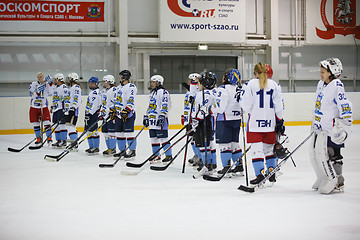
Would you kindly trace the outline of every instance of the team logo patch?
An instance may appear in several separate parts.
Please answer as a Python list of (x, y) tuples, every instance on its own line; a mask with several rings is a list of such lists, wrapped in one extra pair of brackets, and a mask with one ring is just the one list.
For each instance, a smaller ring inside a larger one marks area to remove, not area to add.
[(101, 7), (98, 6), (100, 5), (95, 4), (91, 4), (89, 8), (88, 6), (88, 11), (87, 16), (90, 18), (97, 18), (101, 17)]

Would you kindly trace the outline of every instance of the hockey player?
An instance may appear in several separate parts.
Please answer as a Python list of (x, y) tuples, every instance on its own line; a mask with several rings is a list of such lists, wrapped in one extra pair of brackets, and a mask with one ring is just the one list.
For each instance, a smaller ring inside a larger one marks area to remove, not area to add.
[[(213, 137), (214, 133), (213, 125), (214, 125), (212, 114), (212, 108), (214, 108), (216, 103), (215, 97), (212, 91), (216, 84), (216, 75), (211, 72), (202, 72), (199, 81), (199, 91), (195, 97), (194, 110), (192, 113), (192, 126), (194, 130), (194, 137), (196, 146), (200, 148), (200, 157), (202, 161), (199, 163), (199, 167), (197, 170), (199, 171), (199, 175), (205, 174), (212, 171), (216, 166), (216, 159), (212, 159), (211, 153), (210, 142)], [(206, 138), (206, 144), (204, 143)]]
[[(190, 116), (191, 110), (192, 112), (191, 106), (195, 99), (195, 96), (198, 91), (198, 83), (200, 75), (201, 74), (195, 73), (191, 73), (188, 77), (187, 83), (186, 86), (188, 91), (185, 95), (184, 104), (184, 113), (181, 117), (181, 122), (184, 126), (189, 124), (190, 122)], [(194, 139), (193, 141), (192, 139), (191, 144), (194, 154), (194, 156), (188, 160), (189, 164), (193, 166), (197, 166), (200, 160), (199, 155), (200, 157), (200, 151), (198, 147), (196, 147)]]
[(170, 147), (170, 143), (167, 143), (168, 139), (168, 127), (169, 125), (168, 116), (170, 108), (170, 96), (168, 91), (163, 86), (164, 82), (164, 78), (160, 75), (155, 75), (150, 78), (149, 86), (150, 92), (149, 100), (149, 104), (145, 114), (143, 118), (143, 124), (145, 127), (149, 127), (149, 132), (152, 148), (153, 153), (159, 150), (162, 144), (166, 156), (162, 161), (162, 162), (166, 163), (172, 160), (172, 149), (166, 150)]
[[(78, 83), (78, 78), (79, 80), (78, 74), (74, 73), (70, 73), (67, 77), (66, 84), (68, 85), (69, 89), (68, 95), (66, 96), (65, 105), (65, 115), (67, 115), (66, 120), (66, 125), (70, 141), (75, 141), (73, 140), (77, 139), (78, 135), (76, 128), (76, 124), (78, 119), (79, 110), (81, 103), (81, 88), (79, 84)], [(78, 149), (77, 144), (74, 149), (76, 152)]]
[(48, 138), (48, 142), (50, 145), (52, 141), (50, 123), (51, 120), (48, 105), (47, 97), (52, 94), (52, 92), (50, 84), (52, 84), (52, 79), (50, 76), (44, 77), (43, 73), (39, 72), (37, 75), (37, 81), (33, 81), (30, 85), (29, 89), (29, 93), (31, 98), (30, 104), (29, 117), (31, 123), (33, 124), (35, 135), (37, 139), (35, 144), (41, 144), (43, 140), (41, 134), (42, 130), (42, 124), (44, 125), (44, 129), (48, 129), (46, 133), (46, 137)]
[(315, 111), (312, 128), (315, 132), (315, 136), (311, 145), (310, 158), (317, 176), (317, 180), (312, 187), (321, 193), (327, 194), (336, 189), (342, 190), (344, 186), (344, 178), (342, 175), (343, 158), (340, 152), (341, 148), (343, 148), (352, 124), (352, 104), (346, 96), (343, 84), (339, 78), (343, 71), (342, 62), (337, 58), (328, 58), (320, 62), (320, 75), (321, 79), (318, 83), (316, 92)]
[[(123, 157), (128, 160), (136, 156), (136, 139), (134, 140), (134, 125), (136, 116), (135, 112), (137, 88), (134, 84), (130, 82), (131, 78), (131, 74), (129, 70), (124, 70), (119, 73), (120, 80), (120, 84), (118, 88), (115, 104), (116, 115), (115, 130), (117, 138), (117, 141), (120, 152), (113, 157)], [(129, 151), (127, 154), (125, 151), (126, 145), (133, 141), (134, 141), (130, 147), (129, 145)]]
[(66, 121), (64, 117), (65, 97), (69, 95), (68, 91), (69, 91), (65, 83), (64, 75), (62, 73), (59, 73), (55, 74), (54, 79), (55, 87), (53, 91), (53, 100), (50, 112), (53, 114), (53, 121), (54, 123), (60, 121), (59, 125), (56, 127), (55, 131), (55, 135), (57, 142), (51, 145), (53, 147), (59, 148), (66, 147), (66, 144), (67, 132), (65, 124)]
[[(115, 79), (113, 75), (105, 75), (102, 80), (103, 80), (103, 85), (104, 89), (102, 95), (102, 104), (100, 112), (100, 119), (106, 119), (109, 117), (110, 109), (114, 108), (117, 93), (117, 89), (115, 85)], [(115, 123), (115, 119), (108, 121), (102, 128), (102, 132), (105, 138), (105, 142), (108, 149), (103, 152), (103, 156), (111, 156), (116, 154), (116, 144)]]
[(223, 169), (217, 172), (220, 174), (231, 173), (228, 171), (231, 165), (231, 160), (235, 162), (235, 161), (239, 160), (235, 168), (230, 172), (235, 174), (243, 175), (243, 167), (241, 158), (242, 152), (239, 142), (239, 136), (241, 124), (241, 108), (239, 104), (241, 87), (239, 86), (241, 78), (240, 72), (236, 69), (230, 68), (226, 70), (222, 80), (223, 85), (217, 88), (217, 99), (216, 97), (218, 108), (217, 107), (216, 128), (216, 141), (219, 145), (221, 158)]
[[(95, 122), (98, 122), (99, 118), (99, 112), (101, 105), (101, 100), (102, 100), (100, 91), (98, 85), (100, 80), (96, 77), (91, 77), (88, 82), (88, 85), (91, 91), (90, 92), (88, 96), (85, 111), (85, 125), (84, 129), (85, 131), (89, 131), (91, 135), (92, 136), (88, 137), (88, 142), (89, 148), (85, 150), (86, 153), (90, 155), (94, 155), (99, 153), (100, 138), (99, 135), (98, 131), (97, 131), (92, 134), (91, 133), (91, 132), (95, 131), (98, 127), (98, 123), (94, 125)], [(91, 128), (89, 127), (95, 125)]]
[[(250, 181), (251, 184), (258, 184), (264, 179), (264, 175), (272, 171), (276, 166), (276, 158), (274, 155), (273, 148), (276, 141), (276, 134), (284, 134), (285, 129), (283, 117), (283, 107), (282, 94), (280, 85), (271, 79), (267, 79), (267, 66), (263, 63), (257, 63), (254, 68), (254, 72), (255, 78), (248, 81), (243, 87), (240, 101), (242, 109), (250, 114), (247, 124), (247, 142), (251, 144), (251, 149), (252, 161), (256, 178)], [(275, 175), (272, 175), (269, 180), (271, 182), (276, 182)], [(267, 170), (264, 169), (264, 162), (265, 162)]]

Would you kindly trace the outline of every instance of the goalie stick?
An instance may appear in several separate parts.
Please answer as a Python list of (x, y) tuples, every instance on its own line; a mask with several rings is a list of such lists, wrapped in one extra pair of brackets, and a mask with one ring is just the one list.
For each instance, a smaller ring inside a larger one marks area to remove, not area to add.
[[(191, 140), (187, 137), (187, 140), (185, 144), (177, 153), (166, 165), (162, 166), (150, 166), (151, 171), (152, 170), (159, 171), (163, 171), (167, 169), (173, 162), (177, 157), (186, 147)], [(188, 134), (187, 132), (185, 135), (178, 140), (170, 147), (166, 150), (166, 151), (172, 147), (177, 143), (187, 136), (189, 135)], [(190, 132), (193, 130), (188, 131)]]
[(156, 158), (156, 154), (175, 138), (178, 135), (185, 129), (187, 125), (185, 126), (184, 126), (172, 137), (166, 142), (156, 151), (149, 157), (144, 161), (140, 163), (136, 163), (128, 162), (126, 164), (127, 167), (138, 168), (142, 167), (146, 162), (151, 161), (155, 158)]
[[(44, 158), (46, 160), (58, 162), (70, 152), (77, 144), (79, 145), (104, 125), (107, 123), (108, 119), (105, 121), (97, 128), (86, 137), (83, 139), (78, 143), (78, 142), (85, 134), (89, 132), (89, 130), (84, 131), (81, 135), (70, 144), (69, 144), (63, 152), (58, 155), (45, 155)], [(96, 122), (91, 125), (88, 129), (90, 129), (95, 126), (98, 122), (97, 120)]]
[[(113, 168), (118, 162), (122, 157), (122, 156), (118, 157), (113, 163), (109, 164), (99, 164), (99, 167), (102, 168)], [(125, 151), (126, 152), (137, 138), (145, 128), (145, 126), (142, 127), (142, 128), (137, 134), (127, 147), (122, 151)]]
[(249, 187), (242, 185), (239, 186), (238, 189), (243, 191), (252, 193), (255, 192), (255, 189), (260, 187), (260, 186), (264, 185), (267, 180), (280, 169), (281, 166), (293, 155), (314, 133), (314, 131), (312, 131), (300, 144), (281, 161), (277, 164), (277, 166), (272, 170), (274, 171), (269, 172), (261, 182), (257, 184), (253, 187)]
[(239, 159), (234, 162), (230, 167), (230, 168), (227, 169), (227, 171), (219, 176), (205, 175), (203, 175), (203, 179), (205, 180), (212, 181), (219, 181), (232, 169), (233, 169), (234, 165), (235, 167), (237, 163), (241, 160), (244, 155), (245, 154), (250, 150), (251, 146), (250, 146), (246, 149), (245, 153), (241, 153), (243, 154), (239, 157)]
[[(16, 149), (14, 148), (8, 147), (8, 151), (15, 152), (20, 152), (32, 143), (38, 138), (36, 137), (33, 139), (28, 143), (20, 149)], [(57, 124), (59, 122), (55, 122), (57, 123), (54, 123), (43, 131), (42, 134)]]

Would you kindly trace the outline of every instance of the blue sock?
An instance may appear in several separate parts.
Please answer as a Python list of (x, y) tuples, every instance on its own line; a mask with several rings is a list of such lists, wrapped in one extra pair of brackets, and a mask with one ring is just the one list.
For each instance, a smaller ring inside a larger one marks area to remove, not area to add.
[(105, 142), (108, 149), (112, 149), (110, 147), (110, 139), (109, 138), (105, 138)]
[(60, 132), (56, 131), (55, 133), (55, 137), (57, 141), (61, 140), (61, 132), (59, 131)]
[(34, 127), (35, 136), (38, 138), (39, 136), (40, 138), (40, 132), (41, 134), (40, 127), (41, 126), (38, 126)]
[(99, 148), (100, 142), (100, 137), (98, 136), (96, 137), (94, 137), (93, 140), (93, 148)]
[[(232, 158), (233, 162), (236, 162), (240, 157), (241, 155), (242, 157), (242, 150), (240, 149), (232, 153)], [(237, 166), (239, 163), (241, 162), (237, 163)]]
[(125, 150), (126, 144), (126, 138), (117, 138), (117, 142), (119, 150), (121, 151)]
[[(160, 144), (158, 143), (154, 144), (152, 144), (152, 149), (153, 155), (157, 150), (158, 152), (159, 147), (160, 149)], [(159, 155), (159, 151), (156, 155), (157, 157)]]
[(166, 143), (168, 144), (163, 145), (163, 147), (164, 145), (163, 150), (166, 151), (165, 155), (168, 156), (172, 156), (172, 148), (167, 151), (166, 150), (170, 147), (170, 143)]
[(261, 174), (264, 168), (264, 159), (260, 158), (256, 159), (252, 159), (253, 166), (256, 177), (257, 176)]
[(136, 149), (137, 141), (136, 139), (134, 140), (133, 136), (132, 138), (127, 138), (127, 142), (128, 146), (133, 140), (135, 141), (130, 145), (129, 150), (135, 150)]
[(65, 141), (67, 138), (67, 130), (61, 130), (60, 133), (60, 140)]
[(51, 130), (50, 125), (46, 125), (45, 127), (44, 125), (45, 129), (49, 129), (46, 131), (46, 133), (47, 138), (52, 138), (52, 128)]
[(116, 149), (116, 138), (112, 137), (110, 138), (109, 139), (109, 148), (112, 149)]
[(93, 148), (92, 143), (92, 138), (90, 137), (87, 139), (88, 141), (89, 148)]
[(230, 162), (232, 155), (231, 150), (224, 150), (226, 151), (222, 151), (220, 154), (221, 159), (223, 167), (224, 167), (230, 164)]
[(74, 140), (78, 138), (78, 136), (77, 132), (75, 133), (69, 133), (69, 138), (72, 140)]
[(277, 161), (277, 158), (273, 156), (268, 156), (270, 157), (266, 157), (266, 161), (267, 173), (271, 167), (273, 169), (275, 168), (277, 164), (276, 165)]

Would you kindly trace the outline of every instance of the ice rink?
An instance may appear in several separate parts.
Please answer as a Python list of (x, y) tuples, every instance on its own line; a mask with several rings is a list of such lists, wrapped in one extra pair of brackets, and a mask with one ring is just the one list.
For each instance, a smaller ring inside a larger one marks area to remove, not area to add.
[[(57, 163), (43, 160), (45, 154), (59, 155), (62, 150), (45, 147), (39, 150), (24, 149), (20, 154), (7, 151), (7, 147), (20, 148), (32, 139), (35, 135), (0, 135), (1, 156), (0, 163), (0, 240), (39, 240), (102, 239), (106, 240), (119, 239), (183, 239), (227, 239), (304, 239), (351, 240), (360, 239), (360, 161), (360, 125), (354, 125), (352, 133), (342, 153), (344, 161), (345, 192), (322, 195), (311, 189), (312, 184), (315, 180), (315, 174), (309, 161), (308, 153), (309, 141), (293, 155), (297, 168), (289, 161), (281, 168), (282, 174), (273, 186), (250, 193), (237, 190), (238, 186), (245, 183), (245, 177), (239, 177), (213, 182), (191, 178), (195, 171), (187, 164), (185, 174), (181, 173), (183, 161), (182, 153), (164, 173), (150, 170), (148, 165), (136, 176), (121, 175), (121, 170), (129, 170), (121, 160), (114, 168), (108, 169), (99, 168), (99, 163), (113, 163), (113, 158), (106, 158), (101, 155), (88, 156), (83, 152), (88, 146), (86, 141), (80, 147), (80, 151), (70, 153)], [(286, 145), (291, 151), (308, 136), (311, 126), (287, 127), (286, 131), (290, 142)], [(143, 161), (151, 155), (151, 148), (147, 130), (138, 139), (136, 163)], [(249, 178), (254, 178), (251, 156), (247, 154)], [(173, 149), (173, 156), (184, 143), (184, 140)], [(104, 138), (101, 138), (101, 151), (105, 150)], [(170, 130), (171, 137), (178, 130)], [(189, 148), (189, 158), (193, 155)]]

